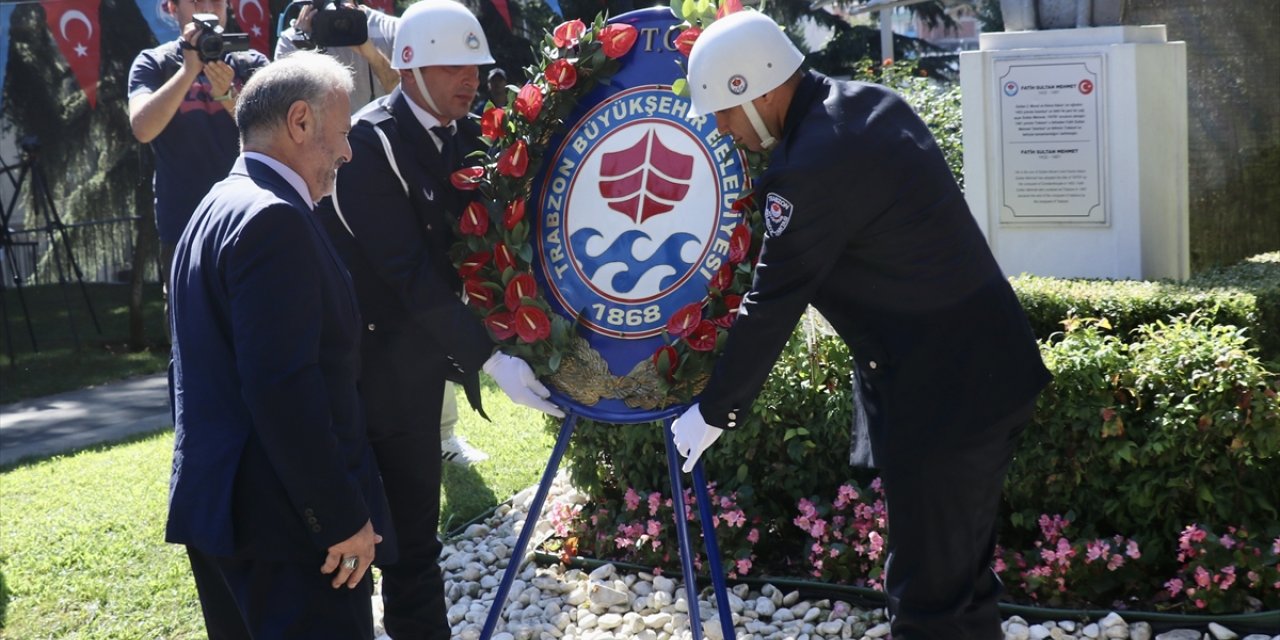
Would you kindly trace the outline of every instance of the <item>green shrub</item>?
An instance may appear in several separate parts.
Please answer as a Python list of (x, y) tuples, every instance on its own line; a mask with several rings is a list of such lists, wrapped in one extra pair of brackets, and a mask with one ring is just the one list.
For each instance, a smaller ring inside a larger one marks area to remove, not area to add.
[[(839, 338), (812, 328), (796, 332), (780, 357), (748, 417), (718, 441), (703, 457), (708, 480), (717, 482), (722, 495), (737, 493), (753, 507), (771, 536), (787, 526), (793, 516), (797, 496), (832, 493), (848, 476), (849, 434), (852, 417), (850, 352)], [(616, 514), (628, 488), (645, 495), (655, 491), (670, 496), (661, 424), (613, 425), (581, 420), (566, 455), (573, 484), (598, 503)], [(792, 549), (774, 547), (772, 551), (788, 552)]]
[(1072, 321), (1061, 339), (1042, 345), (1043, 360), (1056, 377), (1040, 398), (1037, 414), (1012, 465), (1005, 488), (1013, 527), (1009, 540), (1025, 540), (1041, 513), (1066, 513), (1085, 535), (1124, 535), (1140, 540), (1150, 554), (1172, 561), (1171, 545), (1180, 530), (1192, 523), (1242, 524), (1256, 528), (1278, 520), (1276, 496), (1280, 496), (1280, 413), (1276, 394), (1280, 381), (1262, 365), (1240, 329), (1212, 323), (1210, 314), (1194, 314), (1139, 327), (1131, 344), (1124, 343), (1100, 322)]
[[(1180, 531), (1193, 524), (1220, 530), (1243, 526), (1276, 538), (1280, 490), (1280, 379), (1259, 355), (1258, 341), (1275, 339), (1280, 253), (1197, 278), (1188, 284), (1068, 281), (1023, 276), (1014, 283), (1040, 333), (1043, 358), (1056, 377), (1040, 398), (1037, 416), (1022, 443), (1006, 483), (1002, 544), (1009, 553), (1034, 552), (1043, 515), (1059, 514), (1072, 523), (1072, 544), (1081, 548), (1120, 536), (1140, 543), (1146, 583), (1128, 587), (1134, 594), (1155, 596), (1179, 571), (1176, 548)], [(809, 326), (794, 333), (747, 418), (706, 452), (707, 477), (722, 496), (732, 496), (751, 528), (758, 527), (769, 543), (744, 550), (742, 529), (719, 535), (727, 558), (751, 561), (751, 574), (811, 575), (815, 567), (806, 564), (813, 536), (796, 522), (803, 497), (820, 506), (840, 495), (840, 485), (869, 487), (875, 474), (847, 466), (851, 415), (850, 355), (840, 338)], [(583, 549), (606, 550), (613, 542), (599, 538), (649, 519), (645, 506), (628, 505), (627, 494), (670, 496), (661, 425), (614, 426), (583, 421), (567, 452), (573, 482), (594, 501), (584, 513), (608, 512), (598, 518), (573, 517), (574, 535), (590, 537)], [(1130, 579), (1108, 567), (1104, 570), (1082, 560), (1063, 579), (1095, 581), (1094, 585), (1075, 584), (1072, 592), (1106, 598)], [(1020, 589), (1027, 595), (1053, 587), (1032, 580)], [(634, 546), (625, 555), (642, 560)]]
[(1280, 252), (1258, 255), (1236, 265), (1198, 274), (1186, 283), (1068, 279), (1021, 275), (1011, 280), (1037, 337), (1043, 341), (1063, 329), (1062, 323), (1068, 316), (1106, 318), (1121, 338), (1127, 341), (1134, 330), (1143, 325), (1165, 321), (1174, 316), (1200, 312), (1216, 323), (1246, 328), (1263, 360), (1280, 362)]

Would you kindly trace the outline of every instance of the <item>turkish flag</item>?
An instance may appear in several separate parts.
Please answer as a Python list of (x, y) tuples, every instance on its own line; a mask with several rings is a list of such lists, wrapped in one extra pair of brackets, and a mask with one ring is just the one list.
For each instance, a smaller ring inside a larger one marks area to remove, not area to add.
[(364, 4), (369, 7), (385, 14), (390, 15), (394, 15), (394, 4), (393, 0), (365, 0)]
[(507, 0), (493, 0), (493, 3), (500, 16), (508, 28), (508, 30), (512, 30), (512, 21)]
[(96, 108), (96, 93), (99, 81), (100, 55), (99, 0), (41, 0), (51, 32), (92, 108)]
[(271, 53), (269, 44), (270, 22), (270, 12), (264, 5), (263, 0), (230, 0), (239, 26), (249, 35), (250, 47), (270, 57)]

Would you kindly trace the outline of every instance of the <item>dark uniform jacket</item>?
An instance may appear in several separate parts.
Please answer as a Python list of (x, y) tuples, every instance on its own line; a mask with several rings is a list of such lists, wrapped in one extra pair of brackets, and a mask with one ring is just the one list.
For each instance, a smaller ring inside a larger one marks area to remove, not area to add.
[(367, 437), (358, 393), (360, 318), (351, 281), (310, 208), (284, 178), (262, 162), (240, 157), (226, 180), (216, 184), (197, 210), (177, 246), (169, 291), (174, 339), (171, 384), (176, 430), (166, 538), (216, 556), (322, 563), (327, 548), (354, 535), (369, 520), (386, 541), (377, 547), (379, 560), (391, 559), (394, 544), (382, 487)]
[(756, 277), (701, 401), (702, 416), (713, 426), (733, 428), (758, 392), (807, 305), (813, 304), (851, 347), (874, 431), (889, 423), (902, 439), (963, 437), (964, 424), (990, 423), (1027, 404), (1049, 379), (1024, 313), (989, 249), (929, 129), (896, 93), (874, 84), (835, 81), (816, 73), (806, 74), (792, 100), (779, 141), (754, 191), (765, 217), (766, 237)]
[(461, 157), (478, 145), (479, 126), (467, 119), (460, 120), (455, 138), (459, 148), (452, 158), (443, 158), (429, 132), (422, 127), (399, 88), (357, 112), (349, 136), (353, 157), (338, 173), (334, 197), (324, 200), (317, 209), (329, 235), (348, 267), (359, 295), (360, 309), (368, 331), (424, 331), (436, 348), (404, 356), (430, 359), (453, 380), (461, 382), (472, 405), (479, 409), (478, 373), (494, 346), (478, 316), (460, 300), (461, 283), (447, 253), (455, 238), (451, 226), (469, 200), (451, 186), (450, 175)]

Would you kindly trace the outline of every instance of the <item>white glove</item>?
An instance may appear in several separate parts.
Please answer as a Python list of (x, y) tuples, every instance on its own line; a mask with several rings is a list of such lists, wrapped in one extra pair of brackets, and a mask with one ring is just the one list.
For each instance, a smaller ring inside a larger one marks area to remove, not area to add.
[(483, 366), (483, 370), (492, 377), (506, 395), (515, 403), (535, 409), (556, 417), (564, 418), (564, 412), (554, 404), (547, 400), (550, 394), (549, 390), (537, 379), (529, 365), (520, 358), (507, 355), (501, 352), (494, 352)]
[(708, 447), (720, 437), (724, 430), (710, 425), (705, 421), (700, 411), (699, 404), (695, 403), (673, 422), (672, 431), (677, 452), (686, 457), (686, 461), (682, 468), (684, 472), (691, 472), (698, 460)]

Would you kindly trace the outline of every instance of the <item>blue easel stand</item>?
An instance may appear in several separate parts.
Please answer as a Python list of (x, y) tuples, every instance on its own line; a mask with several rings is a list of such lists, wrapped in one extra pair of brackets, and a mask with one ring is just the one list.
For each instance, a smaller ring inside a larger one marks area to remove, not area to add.
[[(557, 440), (502, 578), (496, 595), (481, 633), (480, 640), (490, 640), (505, 607), (513, 581), (518, 574), (529, 542), (540, 516), (547, 496), (580, 415), (570, 408), (558, 434)], [(679, 460), (670, 427), (683, 406), (664, 412), (664, 439), (676, 520), (676, 526), (682, 570), (688, 604), (688, 613), (693, 640), (703, 640), (703, 634), (698, 602), (692, 550), (689, 538)], [(723, 636), (727, 640), (735, 638), (732, 614), (729, 607), (725, 578), (711, 519), (711, 506), (701, 460), (695, 465), (692, 476), (698, 505), (704, 543)]]

